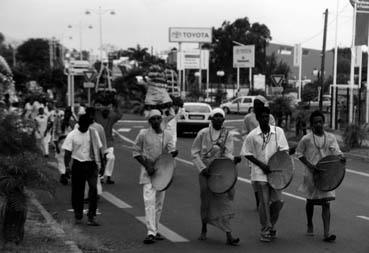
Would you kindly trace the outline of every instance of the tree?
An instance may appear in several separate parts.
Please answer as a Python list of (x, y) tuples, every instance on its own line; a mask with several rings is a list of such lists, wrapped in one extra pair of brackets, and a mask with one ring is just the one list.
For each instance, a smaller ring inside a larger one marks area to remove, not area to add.
[(128, 48), (128, 54), (130, 58), (130, 59), (137, 60), (138, 62), (142, 62), (146, 59), (145, 58), (149, 56), (148, 49), (149, 48), (142, 48), (138, 43), (136, 47), (137, 48), (130, 47), (132, 48)]
[[(236, 78), (235, 75), (235, 70), (233, 67), (233, 40), (246, 45), (255, 44), (255, 59), (256, 59), (254, 72), (259, 73), (265, 73), (265, 67), (264, 60), (265, 52), (265, 48), (268, 42), (271, 38), (270, 32), (267, 26), (257, 23), (251, 24), (247, 17), (237, 19), (232, 23), (229, 21), (224, 21), (219, 28), (213, 28), (213, 40), (211, 44), (204, 44), (203, 47), (212, 51), (210, 62), (210, 82), (216, 82), (217, 78), (216, 71), (221, 70), (225, 71), (228, 82), (234, 82)], [(241, 69), (241, 77), (247, 76), (245, 71), (246, 70)], [(246, 81), (241, 79), (241, 82)]]

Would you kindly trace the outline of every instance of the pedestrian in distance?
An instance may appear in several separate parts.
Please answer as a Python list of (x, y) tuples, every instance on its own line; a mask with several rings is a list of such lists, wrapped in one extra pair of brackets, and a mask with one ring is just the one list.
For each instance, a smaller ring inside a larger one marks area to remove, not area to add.
[(158, 231), (158, 227), (164, 203), (165, 195), (165, 191), (156, 191), (151, 182), (151, 176), (155, 173), (154, 164), (161, 154), (166, 153), (170, 153), (174, 158), (178, 153), (174, 144), (173, 136), (167, 131), (162, 129), (161, 125), (162, 121), (162, 116), (159, 110), (154, 109), (149, 112), (148, 116), (148, 120), (150, 127), (146, 129), (142, 129), (137, 136), (134, 144), (133, 157), (141, 164), (141, 169), (139, 183), (143, 185), (143, 197), (145, 209), (145, 216), (147, 232), (147, 235), (143, 242), (146, 244), (151, 244), (159, 240), (163, 240), (163, 238)]
[(88, 115), (81, 115), (78, 122), (79, 125), (77, 129), (72, 130), (67, 136), (62, 147), (65, 151), (64, 162), (67, 171), (71, 169), (72, 180), (71, 178), (72, 192), (72, 206), (74, 210), (75, 222), (77, 224), (81, 224), (83, 217), (84, 195), (85, 183), (87, 180), (89, 187), (89, 201), (88, 220), (87, 225), (92, 226), (97, 226), (101, 225), (96, 220), (97, 198), (97, 188), (98, 172), (101, 167), (100, 154), (100, 150), (102, 147), (101, 141), (95, 129), (89, 128), (92, 122)]
[(243, 143), (240, 155), (245, 156), (251, 163), (251, 181), (254, 182), (259, 200), (258, 210), (261, 227), (260, 240), (264, 242), (269, 242), (276, 237), (276, 230), (275, 226), (278, 220), (279, 214), (283, 206), (282, 191), (272, 188), (268, 182), (267, 174), (271, 172), (268, 163), (269, 159), (278, 151), (285, 151), (288, 153), (289, 148), (283, 129), (270, 125), (270, 109), (267, 107), (261, 107), (254, 113), (260, 125), (249, 133)]
[[(255, 111), (256, 112), (260, 110), (260, 108), (267, 107), (269, 106), (268, 101), (265, 97), (259, 95), (254, 99), (253, 108), (250, 108), (249, 112), (244, 118), (242, 126), (241, 134), (244, 140), (249, 133), (254, 129), (259, 126), (259, 123), (256, 117)], [(254, 192), (256, 203), (256, 210), (258, 210), (258, 208), (259, 200), (254, 180), (251, 183)], [(275, 125), (275, 120), (272, 114), (270, 114), (269, 119), (269, 124), (271, 125)], [(249, 166), (251, 172), (251, 166), (250, 162), (247, 161), (247, 165)]]
[(234, 185), (228, 192), (220, 194), (216, 194), (210, 191), (207, 184), (207, 181), (210, 176), (209, 167), (213, 160), (222, 157), (226, 157), (238, 163), (240, 158), (234, 158), (233, 154), (234, 150), (233, 136), (229, 132), (223, 125), (225, 118), (225, 113), (221, 108), (217, 108), (211, 111), (211, 124), (210, 126), (199, 131), (192, 145), (191, 150), (194, 165), (199, 169), (199, 179), (200, 191), (201, 207), (200, 207), (202, 227), (199, 240), (207, 240), (207, 224), (211, 224), (226, 233), (226, 243), (229, 245), (235, 246), (239, 245), (239, 238), (233, 237), (232, 230), (230, 222), (235, 214), (233, 206), (233, 201), (235, 193)]
[(338, 156), (342, 163), (347, 163), (340, 149), (335, 136), (332, 134), (324, 131), (324, 126), (325, 118), (322, 112), (318, 111), (313, 111), (310, 116), (310, 124), (312, 132), (305, 135), (300, 141), (296, 149), (296, 155), (305, 166), (305, 170), (303, 183), (300, 187), (299, 190), (303, 192), (306, 198), (306, 204), (305, 208), (307, 220), (307, 235), (314, 236), (313, 216), (314, 210), (314, 206), (318, 205), (322, 206), (322, 215), (324, 232), (324, 236), (323, 240), (326, 242), (330, 242), (335, 241), (336, 235), (330, 233), (330, 218), (331, 214), (330, 209), (330, 201), (335, 200), (335, 191), (324, 192), (318, 189), (314, 184), (313, 174), (317, 169), (316, 164), (323, 158), (329, 155), (334, 155)]
[(41, 107), (38, 110), (38, 114), (35, 118), (36, 127), (35, 138), (36, 136), (36, 141), (41, 150), (43, 155), (46, 157), (50, 156), (49, 155), (49, 146), (50, 134), (48, 133), (50, 128), (49, 127), (49, 123), (48, 116), (44, 113), (44, 109), (45, 108)]

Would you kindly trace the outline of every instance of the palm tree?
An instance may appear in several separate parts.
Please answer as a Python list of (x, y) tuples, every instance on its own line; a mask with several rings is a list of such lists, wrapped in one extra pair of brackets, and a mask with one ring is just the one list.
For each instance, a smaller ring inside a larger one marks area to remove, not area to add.
[(148, 49), (149, 48), (144, 47), (143, 49), (138, 43), (136, 47), (137, 48), (132, 48), (132, 47), (127, 50), (129, 54), (130, 59), (137, 60), (138, 62), (142, 62), (149, 56)]

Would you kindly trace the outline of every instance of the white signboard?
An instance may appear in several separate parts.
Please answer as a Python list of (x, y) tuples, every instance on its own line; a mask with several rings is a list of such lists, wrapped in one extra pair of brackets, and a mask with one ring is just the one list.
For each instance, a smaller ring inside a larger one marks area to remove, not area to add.
[(192, 50), (190, 51), (186, 51), (178, 52), (177, 55), (177, 68), (178, 70), (187, 69), (200, 69), (200, 62), (201, 64), (201, 69), (208, 69), (209, 67), (209, 51), (207, 50), (201, 50), (201, 54), (200, 55), (200, 50)]
[(301, 65), (301, 61), (302, 51), (301, 44), (296, 44), (294, 45), (293, 60), (293, 66), (298, 67)]
[(254, 75), (253, 79), (254, 81), (254, 89), (258, 89), (265, 90), (265, 75), (259, 74), (258, 75)]
[(254, 57), (255, 51), (255, 46), (253, 45), (250, 45), (246, 46), (234, 46), (233, 49), (233, 67), (236, 68), (253, 68), (255, 65), (255, 55)]
[(178, 42), (197, 43), (211, 43), (212, 41), (212, 28), (186, 28), (170, 27), (169, 30), (169, 42)]
[(355, 62), (354, 66), (357, 67), (363, 66), (362, 65), (362, 49), (361, 45), (359, 46), (355, 46)]

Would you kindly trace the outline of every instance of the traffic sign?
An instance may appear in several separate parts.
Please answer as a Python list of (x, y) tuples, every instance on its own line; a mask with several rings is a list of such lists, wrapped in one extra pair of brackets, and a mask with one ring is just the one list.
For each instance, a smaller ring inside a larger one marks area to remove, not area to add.
[(275, 74), (277, 75), (271, 75), (271, 78), (274, 85), (271, 85), (277, 87), (281, 87), (284, 79), (284, 75), (279, 75)]
[(84, 88), (94, 88), (95, 87), (95, 83), (91, 82), (84, 82), (83, 85)]
[(248, 45), (246, 46), (234, 46), (233, 49), (233, 67), (236, 68), (253, 68), (255, 65), (255, 46), (253, 45)]
[(84, 75), (86, 83), (87, 82), (92, 82), (95, 77), (95, 72), (92, 70), (87, 70), (89, 71), (84, 71)]

